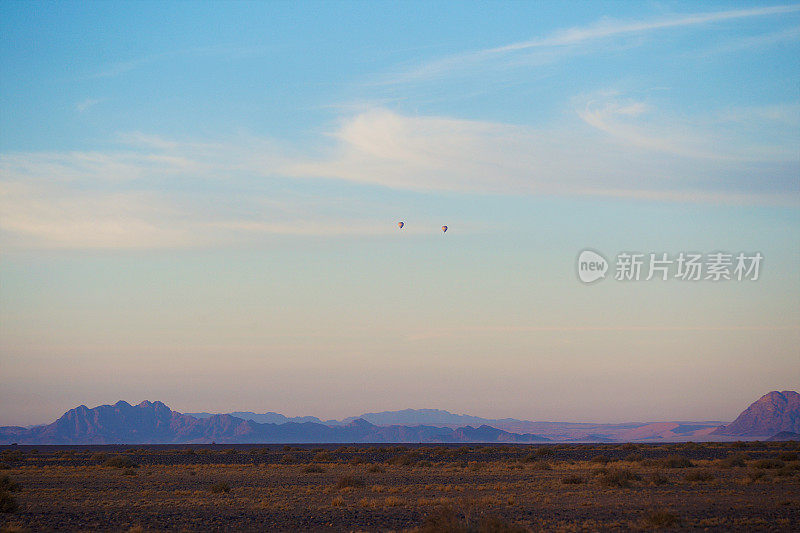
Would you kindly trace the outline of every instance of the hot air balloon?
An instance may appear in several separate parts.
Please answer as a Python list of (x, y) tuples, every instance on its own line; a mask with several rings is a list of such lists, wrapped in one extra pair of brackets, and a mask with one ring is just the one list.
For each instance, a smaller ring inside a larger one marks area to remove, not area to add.
[(443, 233), (445, 233), (448, 229), (449, 228), (445, 225), (444, 224), (441, 228)]
[(398, 226), (401, 230), (404, 226), (404, 223), (405, 222), (401, 221), (397, 223)]

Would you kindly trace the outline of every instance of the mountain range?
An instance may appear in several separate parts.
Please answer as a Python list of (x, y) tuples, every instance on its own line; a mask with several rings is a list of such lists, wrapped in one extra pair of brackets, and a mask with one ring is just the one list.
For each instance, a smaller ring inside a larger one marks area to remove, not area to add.
[(8, 426), (0, 428), (0, 444), (80, 444), (235, 443), (534, 443), (560, 441), (629, 442), (662, 442), (686, 440), (730, 440), (736, 438), (769, 438), (776, 434), (790, 436), (800, 434), (800, 395), (794, 391), (774, 391), (765, 395), (748, 407), (731, 424), (723, 425), (718, 422), (667, 422), (612, 424), (537, 422), (513, 419), (489, 419), (432, 409), (392, 411), (365, 414), (340, 420), (322, 421), (315, 417), (287, 417), (278, 413), (237, 412), (224, 414), (199, 413), (185, 414), (172, 410), (160, 401), (144, 401), (135, 406), (123, 401), (90, 409), (84, 405), (71, 409), (51, 424), (31, 427)]

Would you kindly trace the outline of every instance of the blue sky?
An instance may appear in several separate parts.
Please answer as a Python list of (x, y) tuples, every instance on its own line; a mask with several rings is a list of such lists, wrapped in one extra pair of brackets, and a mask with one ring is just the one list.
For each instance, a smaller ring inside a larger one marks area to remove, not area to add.
[[(438, 3), (422, 2), (130, 2), (70, 3), (5, 2), (0, 5), (0, 379), (0, 424), (45, 422), (73, 405), (158, 399), (184, 411), (252, 410), (339, 417), (383, 409), (434, 407), (486, 416), (598, 421), (730, 418), (763, 393), (800, 384), (800, 93), (800, 4), (723, 2)], [(763, 273), (757, 282), (614, 282), (583, 286), (575, 276), (575, 257), (585, 247), (604, 252), (762, 252)]]

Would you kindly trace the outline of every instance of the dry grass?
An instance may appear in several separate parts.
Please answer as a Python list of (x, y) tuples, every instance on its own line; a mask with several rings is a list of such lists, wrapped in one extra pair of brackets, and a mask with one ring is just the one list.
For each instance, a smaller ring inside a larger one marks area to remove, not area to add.
[[(521, 531), (592, 531), (673, 528), (728, 530), (776, 529), (800, 531), (800, 518), (794, 510), (800, 505), (800, 461), (780, 459), (782, 453), (794, 453), (767, 443), (748, 444), (744, 449), (720, 443), (692, 450), (688, 468), (677, 446), (636, 445), (635, 451), (647, 457), (647, 461), (627, 461), (631, 446), (612, 445), (489, 446), (469, 447), (427, 446), (423, 449), (391, 446), (327, 448), (323, 449), (263, 447), (227, 452), (231, 447), (158, 450), (111, 449), (106, 459), (92, 458), (96, 452), (78, 449), (69, 455), (46, 450), (34, 457), (29, 453), (2, 473), (24, 488), (12, 495), (19, 512), (0, 515), (0, 529), (17, 526), (30, 530), (126, 530), (136, 525), (148, 530), (313, 530), (478, 531)], [(127, 468), (100, 468), (97, 463), (122, 455), (140, 464), (132, 476), (123, 475)], [(783, 467), (757, 467), (763, 460), (782, 461)], [(456, 529), (439, 529), (450, 520)], [(598, 456), (608, 457), (609, 462), (591, 459)], [(297, 461), (282, 461), (289, 454)], [(749, 467), (741, 469), (739, 458)]]

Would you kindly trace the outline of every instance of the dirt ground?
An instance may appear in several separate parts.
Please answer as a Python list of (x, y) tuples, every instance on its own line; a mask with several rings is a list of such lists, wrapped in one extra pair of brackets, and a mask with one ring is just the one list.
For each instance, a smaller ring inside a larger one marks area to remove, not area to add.
[(800, 446), (796, 443), (754, 443), (490, 445), (341, 445), (53, 446), (17, 446), (0, 448), (0, 509), (0, 531), (268, 531), (589, 531), (671, 529), (800, 531)]

